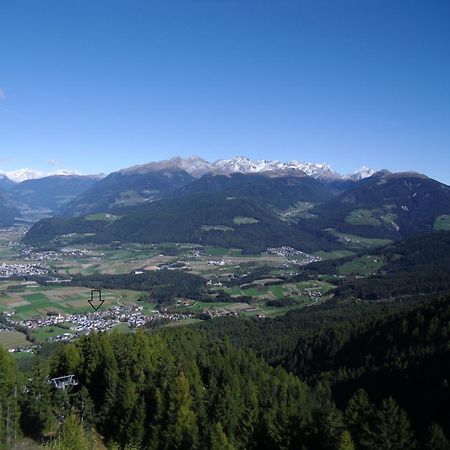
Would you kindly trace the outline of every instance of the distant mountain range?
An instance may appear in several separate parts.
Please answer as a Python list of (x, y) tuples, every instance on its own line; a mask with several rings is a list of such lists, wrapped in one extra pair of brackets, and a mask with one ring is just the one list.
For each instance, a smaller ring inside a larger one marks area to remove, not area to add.
[(377, 172), (365, 168), (350, 176), (340, 176), (326, 164), (284, 163), (273, 161), (253, 161), (242, 157), (210, 163), (198, 157), (179, 158), (127, 168), (97, 180), (73, 198), (56, 205), (60, 217), (42, 220), (32, 227), (25, 239), (31, 243), (59, 242), (61, 237), (71, 235), (73, 242), (188, 242), (239, 248), (248, 253), (261, 251), (270, 246), (288, 245), (308, 251), (360, 248), (365, 245), (377, 245), (441, 229), (450, 229), (450, 187), (417, 173), (412, 172), (395, 174), (385, 170)]
[(211, 163), (196, 156), (188, 158), (177, 157), (167, 160), (129, 167), (113, 173), (109, 175), (67, 205), (63, 212), (70, 215), (76, 215), (114, 210), (120, 207), (124, 207), (161, 200), (201, 177), (222, 175), (227, 176), (238, 174), (245, 175), (261, 175), (266, 177), (310, 177), (335, 186), (348, 184), (372, 175), (374, 171), (365, 167), (354, 174), (347, 176), (338, 175), (328, 164), (301, 163), (294, 161), (287, 163), (275, 161), (258, 160), (254, 161), (244, 157), (238, 157), (227, 160), (221, 160)]
[(119, 172), (126, 174), (135, 173), (145, 173), (163, 170), (174, 169), (182, 170), (194, 177), (200, 177), (206, 174), (216, 174), (228, 175), (234, 173), (250, 174), (253, 173), (268, 173), (278, 174), (290, 172), (291, 174), (296, 172), (300, 175), (307, 175), (315, 178), (324, 179), (337, 179), (348, 178), (361, 179), (373, 175), (374, 170), (364, 167), (351, 175), (343, 176), (334, 171), (331, 166), (325, 163), (318, 164), (295, 161), (287, 162), (283, 162), (276, 160), (252, 160), (246, 157), (242, 156), (210, 162), (197, 156), (186, 158), (177, 157), (167, 160), (135, 166), (125, 169)]
[(33, 221), (37, 218), (44, 216), (54, 215), (61, 212), (61, 208), (99, 181), (102, 177), (96, 176), (70, 175), (56, 175), (40, 178), (30, 179), (17, 183), (14, 182), (5, 176), (0, 176), (0, 226), (6, 226), (11, 225), (17, 220)]
[(72, 235), (75, 242), (100, 242), (123, 241), (148, 242), (188, 242), (241, 248), (246, 252), (258, 252), (270, 246), (287, 245), (309, 251), (359, 248), (369, 243), (380, 244), (438, 230), (450, 230), (450, 187), (415, 172), (393, 173), (386, 170), (376, 172), (365, 167), (353, 174), (345, 176), (338, 174), (327, 164), (257, 160), (241, 157), (211, 163), (196, 156), (188, 158), (175, 158), (122, 169), (107, 176), (92, 176), (69, 174), (46, 176), (16, 183), (0, 175), (0, 225), (7, 226), (18, 220), (36, 221), (43, 217), (50, 217), (36, 222), (25, 238), (30, 243), (56, 242), (66, 235)]
[[(246, 157), (242, 156), (210, 162), (197, 156), (193, 156), (187, 158), (175, 157), (171, 159), (134, 166), (118, 171), (122, 173), (147, 173), (153, 171), (172, 169), (178, 169), (183, 170), (194, 177), (199, 177), (208, 173), (219, 174), (244, 173), (260, 173), (273, 171), (277, 172), (282, 171), (297, 171), (316, 178), (350, 178), (361, 179), (372, 175), (375, 171), (366, 167), (363, 167), (355, 173), (345, 176), (340, 175), (332, 169), (330, 165), (323, 163), (319, 164), (295, 161), (287, 162), (283, 162), (275, 160), (252, 160)], [(6, 177), (13, 182), (19, 183), (28, 180), (41, 178), (58, 175), (75, 175), (80, 176), (84, 175), (76, 171), (62, 169), (54, 172), (44, 172), (37, 170), (26, 168), (9, 171), (0, 170), (0, 181)], [(99, 178), (102, 175), (94, 175)]]
[(75, 171), (63, 169), (51, 172), (44, 172), (37, 170), (26, 168), (9, 171), (0, 170), (0, 178), (7, 178), (13, 182), (18, 183), (28, 180), (44, 178), (45, 177), (59, 175), (67, 175), (65, 176), (74, 175), (83, 175), (80, 173)]

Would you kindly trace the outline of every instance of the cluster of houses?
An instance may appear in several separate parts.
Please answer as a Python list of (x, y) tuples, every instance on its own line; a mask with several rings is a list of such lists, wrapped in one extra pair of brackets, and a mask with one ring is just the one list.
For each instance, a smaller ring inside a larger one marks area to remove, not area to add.
[(17, 263), (19, 264), (0, 263), (0, 278), (8, 278), (26, 276), (44, 276), (48, 274), (48, 270), (44, 268), (34, 265)]
[(208, 260), (207, 264), (209, 265), (218, 266), (223, 266), (227, 264), (228, 263), (224, 260), (222, 259), (220, 260)]
[(88, 334), (92, 332), (107, 331), (120, 323), (127, 323), (130, 328), (136, 328), (141, 327), (149, 322), (164, 319), (175, 321), (186, 319), (193, 316), (190, 314), (172, 313), (156, 310), (150, 311), (151, 315), (144, 314), (142, 306), (132, 305), (116, 306), (110, 309), (100, 310), (89, 313), (67, 314), (57, 314), (35, 319), (16, 321), (12, 320), (12, 315), (8, 316), (9, 325), (33, 330), (44, 327), (55, 326), (60, 326), (64, 323), (64, 328), (68, 331), (52, 337), (50, 340), (55, 341), (68, 341), (80, 336)]
[(288, 246), (281, 246), (283, 247), (271, 248), (267, 248), (267, 253), (285, 257), (286, 259), (289, 258), (289, 264), (305, 265), (320, 261), (323, 259), (317, 256), (311, 255), (299, 250), (293, 248)]

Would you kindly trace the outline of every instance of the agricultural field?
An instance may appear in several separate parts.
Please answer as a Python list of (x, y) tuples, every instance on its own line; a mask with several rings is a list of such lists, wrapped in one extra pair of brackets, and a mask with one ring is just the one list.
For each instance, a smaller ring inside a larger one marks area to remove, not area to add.
[[(92, 308), (88, 302), (90, 298), (90, 289), (79, 287), (41, 286), (33, 282), (0, 282), (0, 312), (14, 312), (14, 318), (17, 320), (24, 320), (41, 317), (45, 317), (49, 313), (56, 313), (67, 314), (87, 312), (91, 312)], [(102, 290), (102, 297), (105, 301), (103, 308), (128, 304), (136, 304), (137, 300), (142, 296), (141, 292), (125, 290)]]
[(338, 267), (338, 273), (342, 275), (354, 275), (367, 276), (372, 274), (379, 270), (385, 263), (385, 258), (382, 256), (364, 255)]
[(373, 238), (369, 238), (361, 236), (345, 233), (339, 232), (333, 229), (327, 229), (328, 232), (339, 239), (345, 245), (350, 248), (360, 248), (362, 249), (385, 246), (393, 242), (388, 239)]
[[(289, 276), (298, 269), (287, 255), (267, 253), (252, 255), (242, 255), (242, 249), (179, 243), (99, 245), (75, 246), (66, 245), (58, 249), (47, 251), (32, 248), (19, 243), (24, 230), (8, 230), (0, 237), (0, 257), (5, 261), (22, 264), (25, 259), (28, 264), (46, 268), (60, 279), (67, 279), (76, 274), (89, 275), (94, 273), (121, 274), (141, 270), (157, 270), (161, 268), (184, 270), (200, 275), (208, 280), (225, 282), (230, 276), (242, 276), (262, 266), (272, 267), (269, 278), (256, 281), (251, 285), (230, 288), (213, 285), (213, 289), (223, 290), (233, 297), (248, 297), (248, 302), (209, 303), (194, 302), (188, 307), (180, 307), (183, 311), (200, 312), (210, 310), (214, 313), (232, 313), (269, 316), (283, 314), (288, 311), (328, 298), (334, 286), (301, 286), (284, 282), (278, 276)], [(52, 314), (73, 314), (93, 311), (88, 302), (90, 298), (90, 289), (59, 284), (43, 286), (31, 281), (0, 281), (0, 312), (13, 313), (14, 320), (26, 320), (42, 318)], [(137, 304), (138, 299), (143, 296), (142, 292), (123, 290), (103, 290), (104, 308), (132, 303)], [(43, 342), (57, 335), (68, 332), (68, 326), (53, 325), (33, 330), (33, 335), (37, 342)], [(235, 217), (235, 226), (250, 226), (257, 221), (253, 217)], [(88, 220), (116, 220), (115, 216), (107, 214), (88, 216)], [(321, 255), (327, 259), (352, 254), (349, 250)], [(151, 315), (156, 305), (145, 303), (138, 303)], [(130, 331), (125, 327), (119, 327), (123, 333)], [(72, 236), (67, 236), (68, 244)]]
[(328, 251), (330, 252), (324, 251), (318, 251), (312, 254), (315, 256), (318, 256), (324, 259), (328, 259), (330, 260), (342, 258), (350, 256), (354, 256), (356, 253), (352, 251), (348, 250), (337, 250), (333, 251)]
[(0, 346), (7, 349), (9, 348), (18, 347), (22, 346), (22, 347), (31, 345), (31, 343), (26, 340), (26, 335), (23, 333), (15, 331), (0, 331)]
[(197, 310), (210, 309), (214, 310), (234, 312), (238, 308), (240, 314), (249, 315), (258, 315), (271, 316), (284, 314), (290, 310), (300, 308), (314, 303), (326, 301), (333, 295), (334, 285), (325, 281), (314, 280), (297, 283), (272, 284), (278, 280), (270, 279), (255, 281), (252, 287), (238, 286), (223, 289), (226, 293), (233, 297), (240, 297), (240, 301), (244, 297), (248, 297), (248, 303), (230, 303), (222, 302), (210, 303), (198, 302), (192, 307)]

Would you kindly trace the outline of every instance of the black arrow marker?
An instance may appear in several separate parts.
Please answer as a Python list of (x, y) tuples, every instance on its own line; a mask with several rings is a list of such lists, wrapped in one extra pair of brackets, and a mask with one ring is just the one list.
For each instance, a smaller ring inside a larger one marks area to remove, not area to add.
[(101, 289), (92, 289), (91, 292), (91, 296), (90, 300), (88, 300), (89, 303), (96, 312), (100, 307), (101, 307), (104, 302), (102, 299), (101, 293)]

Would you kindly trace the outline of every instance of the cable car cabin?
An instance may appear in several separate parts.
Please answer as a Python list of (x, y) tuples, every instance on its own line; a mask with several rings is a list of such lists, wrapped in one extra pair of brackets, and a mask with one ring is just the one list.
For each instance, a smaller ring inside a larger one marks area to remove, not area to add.
[(71, 375), (63, 376), (50, 379), (49, 382), (52, 388), (57, 389), (61, 389), (65, 390), (66, 388), (70, 386), (74, 386), (78, 385), (78, 381), (75, 379), (75, 375), (73, 374)]

